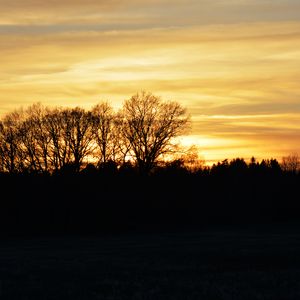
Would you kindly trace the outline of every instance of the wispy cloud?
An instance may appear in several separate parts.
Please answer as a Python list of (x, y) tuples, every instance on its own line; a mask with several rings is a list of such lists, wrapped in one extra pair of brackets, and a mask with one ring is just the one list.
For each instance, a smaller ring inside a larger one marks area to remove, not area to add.
[(106, 98), (118, 107), (122, 101), (141, 89), (146, 89), (166, 99), (178, 101), (188, 108), (194, 119), (192, 135), (199, 144), (204, 143), (205, 156), (211, 159), (225, 155), (245, 154), (247, 149), (257, 153), (269, 153), (279, 155), (291, 149), (298, 149), (300, 102), (300, 88), (299, 84), (300, 70), (300, 4), (298, 0), (215, 0), (178, 0), (122, 1), (76, 0), (28, 1), (0, 0), (1, 7), (0, 14), (0, 115), (20, 105), (28, 105), (38, 101), (48, 105), (80, 105), (88, 107)]
[(136, 23), (138, 22), (141, 26), (144, 22), (148, 23), (152, 21), (152, 26), (180, 26), (206, 24), (223, 24), (247, 22), (268, 21), (282, 21), (299, 20), (299, 16), (298, 12), (300, 7), (299, 1), (293, 0), (269, 0), (263, 1), (249, 0), (245, 1), (241, 0), (237, 1), (229, 0), (216, 0), (212, 1), (208, 0), (150, 0), (146, 1), (130, 0), (125, 1), (123, 0), (64, 0), (60, 1), (56, 0), (49, 1), (21, 0), (1, 0), (0, 23), (9, 25), (18, 24), (33, 24), (37, 25), (50, 24), (88, 24), (92, 23), (97, 24), (117, 24), (122, 23), (123, 25)]

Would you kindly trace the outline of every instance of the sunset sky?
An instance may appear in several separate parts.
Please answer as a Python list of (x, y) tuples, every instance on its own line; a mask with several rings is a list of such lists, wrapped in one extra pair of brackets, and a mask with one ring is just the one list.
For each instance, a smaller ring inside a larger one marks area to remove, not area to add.
[(141, 90), (149, 91), (165, 100), (173, 100), (186, 107), (192, 118), (192, 129), (190, 135), (183, 139), (184, 144), (197, 144), (204, 159), (210, 161), (236, 157), (279, 158), (294, 152), (300, 153), (300, 0), (294, 0), (75, 0), (0, 0), (0, 116), (16, 108), (25, 107), (37, 102), (50, 106), (79, 106), (88, 108), (106, 99), (117, 108), (132, 95)]

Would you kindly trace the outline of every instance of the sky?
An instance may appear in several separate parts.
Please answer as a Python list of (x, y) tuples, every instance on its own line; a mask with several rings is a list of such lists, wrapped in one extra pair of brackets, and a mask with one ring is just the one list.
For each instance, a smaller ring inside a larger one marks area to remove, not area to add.
[(247, 159), (253, 156), (258, 159), (269, 158), (281, 158), (292, 153), (300, 153), (300, 0), (292, 0), (104, 0), (0, 0), (0, 117), (17, 108), (25, 107), (38, 102), (48, 106), (80, 106), (87, 109), (102, 101), (108, 101), (117, 108), (132, 95), (143, 90), (149, 91), (167, 101), (175, 101), (186, 107), (192, 121), (192, 127), (188, 135), (180, 139), (184, 145), (198, 145), (200, 156), (209, 163), (239, 157)]

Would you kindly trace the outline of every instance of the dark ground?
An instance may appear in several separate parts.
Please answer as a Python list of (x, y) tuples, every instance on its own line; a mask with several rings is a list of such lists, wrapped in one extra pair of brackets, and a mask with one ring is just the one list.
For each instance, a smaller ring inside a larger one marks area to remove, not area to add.
[(0, 299), (75, 299), (219, 299), (241, 299), (246, 300), (267, 299), (300, 300), (300, 225), (291, 225), (254, 226), (242, 227), (238, 229), (228, 227), (209, 229), (196, 232), (130, 233), (83, 237), (76, 236), (16, 238), (18, 237), (3, 238), (0, 242)]

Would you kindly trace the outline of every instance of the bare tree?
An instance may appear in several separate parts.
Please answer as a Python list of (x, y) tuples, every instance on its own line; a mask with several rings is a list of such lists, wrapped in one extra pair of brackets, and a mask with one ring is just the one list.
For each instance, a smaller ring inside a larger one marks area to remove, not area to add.
[(66, 127), (62, 119), (62, 109), (57, 108), (50, 111), (44, 116), (43, 120), (43, 124), (45, 127), (45, 129), (49, 136), (51, 141), (49, 148), (49, 153), (50, 163), (53, 170), (58, 170), (70, 163), (71, 159), (70, 150), (68, 142), (64, 133), (66, 129), (64, 128)]
[(23, 154), (23, 160), (24, 168), (27, 170), (34, 171), (38, 171), (41, 169), (40, 164), (40, 158), (38, 154), (36, 142), (35, 130), (35, 126), (34, 121), (33, 123), (31, 119), (28, 119), (23, 121), (20, 125), (19, 130), (19, 146), (22, 150)]
[(287, 156), (282, 157), (281, 168), (285, 171), (289, 172), (296, 173), (299, 171), (300, 167), (300, 159), (298, 154), (296, 153), (294, 153)]
[(131, 147), (130, 151), (141, 173), (149, 173), (155, 165), (158, 158), (162, 155), (171, 152), (174, 144), (174, 138), (182, 134), (187, 127), (189, 118), (186, 114), (186, 110), (182, 106), (175, 102), (164, 102), (158, 97), (150, 93), (142, 92), (131, 97), (130, 99), (125, 101), (122, 111), (123, 120), (122, 127), (122, 133), (129, 143)]
[(92, 116), (91, 112), (86, 112), (82, 109), (77, 107), (72, 109), (63, 109), (57, 108), (50, 111), (43, 117), (42, 129), (46, 131), (45, 134), (48, 135), (48, 139), (43, 142), (45, 152), (49, 153), (50, 162), (54, 170), (58, 170), (72, 164), (77, 172), (82, 166), (84, 159), (93, 153), (94, 144), (93, 146)]
[(50, 172), (50, 155), (51, 137), (45, 125), (46, 120), (46, 116), (49, 111), (50, 110), (41, 105), (42, 104), (37, 103), (28, 108), (28, 113), (30, 122), (32, 125), (32, 129), (34, 133), (35, 139), (36, 141), (37, 155), (39, 159), (39, 166), (41, 171), (46, 172)]
[(85, 112), (82, 108), (77, 107), (73, 109), (67, 109), (63, 111), (61, 115), (62, 119), (61, 120), (64, 125), (64, 129), (65, 129), (63, 133), (64, 139), (70, 150), (71, 159), (74, 164), (76, 171), (79, 171), (85, 158), (92, 153), (93, 147), (92, 140), (93, 142), (93, 137), (92, 116), (90, 112)]
[(116, 142), (116, 135), (114, 113), (112, 107), (106, 102), (98, 104), (92, 108), (93, 124), (93, 133), (97, 146), (97, 150), (96, 156), (98, 161), (98, 165), (105, 163), (110, 160), (115, 160), (116, 153), (117, 149)]
[(49, 110), (42, 106), (42, 105), (38, 103), (34, 104), (25, 110), (25, 117), (23, 121), (20, 126), (20, 140), (22, 149), (23, 149), (25, 161), (28, 170), (39, 172), (48, 172), (50, 163), (49, 150), (50, 148), (51, 138), (44, 124), (46, 115)]
[(198, 147), (195, 145), (191, 145), (191, 146), (185, 149), (181, 155), (180, 159), (182, 159), (184, 165), (189, 171), (194, 172), (195, 172), (202, 169), (204, 166), (205, 162), (203, 158), (199, 156), (199, 147)]
[(118, 112), (120, 113), (115, 114), (114, 123), (114, 131), (115, 135), (114, 142), (115, 146), (114, 149), (113, 160), (117, 162), (120, 166), (121, 165), (127, 164), (130, 157), (131, 146), (129, 140), (124, 136), (123, 131), (124, 122), (122, 113)]
[(23, 155), (22, 150), (20, 147), (20, 135), (19, 128), (22, 116), (22, 110), (18, 110), (20, 111), (15, 111), (5, 116), (1, 123), (0, 130), (0, 151), (2, 167), (1, 168), (2, 170), (10, 173), (14, 173), (19, 171), (23, 169)]

